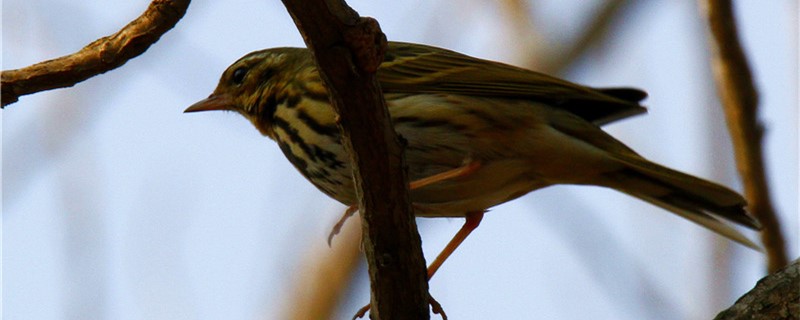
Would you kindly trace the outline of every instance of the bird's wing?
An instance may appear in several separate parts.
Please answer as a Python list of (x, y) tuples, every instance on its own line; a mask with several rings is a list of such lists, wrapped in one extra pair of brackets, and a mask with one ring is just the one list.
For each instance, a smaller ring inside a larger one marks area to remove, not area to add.
[(476, 96), (499, 97), (537, 101), (567, 110), (590, 122), (600, 125), (630, 116), (643, 113), (647, 110), (637, 103), (646, 97), (646, 93), (636, 89), (627, 88), (593, 89), (543, 74), (501, 63), (472, 57), (448, 50), (422, 45), (391, 42), (387, 51), (384, 62), (378, 71), (378, 78), (384, 91), (388, 93), (449, 93)]

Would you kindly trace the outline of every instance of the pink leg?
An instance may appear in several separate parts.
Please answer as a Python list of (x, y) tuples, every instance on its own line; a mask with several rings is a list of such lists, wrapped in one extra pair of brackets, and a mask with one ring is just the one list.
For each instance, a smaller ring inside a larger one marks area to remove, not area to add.
[(335, 225), (331, 231), (327, 239), (327, 242), (330, 248), (332, 241), (333, 237), (339, 233), (344, 225), (345, 221), (353, 215), (358, 211), (358, 205), (352, 205), (347, 208), (345, 212), (338, 222)]
[[(483, 217), (484, 211), (478, 212), (470, 212), (465, 215), (466, 221), (462, 227), (440, 253), (427, 270), (429, 281), (436, 272), (446, 260), (470, 234), (474, 230), (478, 227)], [(475, 161), (471, 161), (464, 166), (411, 182), (409, 188), (412, 190), (424, 187), (431, 184), (450, 179), (466, 176), (476, 171), (481, 166), (480, 162)], [(329, 236), (328, 240), (329, 246), (333, 236), (339, 232), (345, 221), (357, 211), (357, 206), (350, 206), (347, 210), (344, 215), (337, 223)], [(429, 302), (434, 314), (440, 314), (443, 320), (447, 320), (447, 316), (442, 307), (432, 296), (429, 296)], [(359, 309), (352, 319), (363, 318), (370, 309), (370, 305), (368, 304)]]
[[(409, 184), (409, 189), (413, 190), (424, 187), (431, 184), (450, 179), (468, 175), (480, 168), (481, 164), (477, 161), (469, 161), (466, 165), (424, 178), (414, 181)], [(352, 205), (347, 208), (344, 214), (331, 230), (327, 241), (329, 246), (331, 245), (333, 237), (340, 232), (346, 220), (352, 216), (358, 209), (357, 205)]]
[[(439, 314), (442, 318), (442, 320), (447, 320), (448, 318), (442, 307), (440, 303), (433, 298), (434, 297), (429, 296), (429, 302), (431, 309), (434, 314)], [(363, 318), (370, 309), (370, 305), (368, 304), (357, 311), (352, 320)]]
[(410, 190), (413, 190), (424, 187), (431, 184), (450, 179), (455, 178), (466, 176), (474, 172), (481, 167), (481, 163), (477, 161), (469, 161), (466, 165), (453, 169), (424, 178), (411, 182), (409, 186)]
[(462, 227), (435, 259), (428, 267), (428, 280), (430, 280), (439, 268), (469, 235), (474, 230), (478, 227), (485, 213), (481, 211), (479, 212), (471, 212), (466, 214), (466, 221)]
[[(462, 227), (450, 241), (430, 265), (427, 270), (428, 276), (428, 280), (430, 280), (439, 268), (469, 235), (474, 230), (478, 227), (485, 213), (481, 211), (479, 212), (471, 212), (466, 214), (466, 221)], [(434, 313), (441, 315), (443, 320), (447, 320), (447, 317), (441, 305), (431, 296), (429, 296), (429, 302)], [(369, 304), (359, 309), (353, 318), (354, 319), (361, 318), (366, 315), (370, 308)]]

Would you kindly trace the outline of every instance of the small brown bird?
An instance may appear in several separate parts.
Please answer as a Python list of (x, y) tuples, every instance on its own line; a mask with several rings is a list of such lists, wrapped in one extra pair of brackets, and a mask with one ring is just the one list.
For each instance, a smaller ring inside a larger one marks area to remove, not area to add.
[[(643, 91), (626, 88), (594, 89), (524, 69), (425, 45), (392, 42), (377, 73), (396, 132), (407, 141), (406, 154), (415, 213), (424, 217), (467, 217), (466, 224), (429, 269), (430, 276), (478, 224), (485, 210), (538, 189), (557, 184), (595, 185), (612, 188), (663, 208), (751, 248), (759, 247), (717, 217), (757, 230), (760, 225), (744, 211), (744, 197), (727, 188), (650, 162), (599, 128), (602, 124), (645, 112), (638, 102), (647, 96)], [(341, 143), (335, 114), (310, 52), (300, 48), (274, 48), (251, 53), (238, 60), (224, 72), (216, 89), (208, 98), (189, 107), (186, 111), (229, 110), (243, 115), (264, 135), (276, 141), (287, 158), (308, 180), (326, 194), (348, 206), (356, 204), (350, 163)]]

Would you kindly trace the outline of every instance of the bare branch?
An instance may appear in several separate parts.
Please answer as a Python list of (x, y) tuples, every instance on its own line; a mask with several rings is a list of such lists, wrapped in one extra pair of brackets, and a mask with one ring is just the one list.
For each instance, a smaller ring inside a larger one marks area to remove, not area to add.
[[(282, 315), (279, 319), (301, 320), (310, 319), (333, 319), (335, 312), (341, 301), (346, 301), (346, 294), (355, 273), (361, 263), (361, 252), (358, 247), (361, 237), (361, 222), (355, 219), (346, 224), (331, 247), (324, 246), (321, 241), (314, 241), (320, 246), (315, 246), (307, 252), (301, 262), (299, 275), (302, 275), (293, 286), (292, 291), (283, 307)], [(263, 319), (273, 319), (275, 315), (268, 315)]]
[(524, 55), (528, 61), (526, 65), (533, 69), (539, 70), (543, 72), (556, 74), (561, 73), (587, 53), (592, 48), (606, 40), (614, 24), (621, 21), (620, 17), (630, 6), (642, 3), (637, 1), (607, 0), (588, 21), (578, 37), (569, 44), (564, 46), (549, 44), (542, 34), (537, 32), (537, 28), (529, 13), (527, 1), (517, 0), (499, 2), (506, 11), (514, 25), (520, 38), (526, 42)]
[(2, 108), (17, 101), (20, 96), (53, 89), (73, 86), (77, 83), (119, 67), (131, 59), (143, 53), (165, 33), (172, 28), (184, 15), (191, 0), (153, 0), (144, 13), (113, 35), (98, 39), (73, 54), (42, 62), (20, 69), (2, 71)]
[(621, 22), (620, 15), (626, 9), (638, 1), (608, 0), (597, 12), (584, 28), (579, 37), (570, 44), (570, 46), (561, 52), (548, 55), (545, 66), (546, 68), (545, 72), (560, 73), (588, 52), (590, 48), (602, 43), (606, 40), (615, 22)]
[(800, 271), (800, 260), (795, 260), (792, 264), (758, 281), (754, 288), (739, 299), (733, 306), (717, 315), (714, 320), (760, 320), (797, 319), (800, 314)]
[(361, 17), (342, 0), (283, 0), (314, 57), (329, 91), (332, 103), (339, 115), (339, 126), (343, 136), (343, 143), (350, 154), (362, 221), (364, 247), (371, 281), (371, 318), (376, 319), (429, 319), (427, 277), (421, 243), (411, 207), (402, 146), (393, 130), (379, 85), (374, 74), (382, 61), (387, 42), (375, 19)]
[(738, 33), (730, 0), (702, 0), (703, 5), (709, 21), (713, 42), (713, 51), (712, 64), (719, 93), (726, 116), (728, 128), (732, 139), (736, 158), (737, 167), (744, 184), (744, 192), (750, 211), (760, 222), (763, 226), (761, 237), (767, 253), (769, 271), (774, 272), (785, 266), (788, 262), (783, 234), (771, 200), (765, 172), (761, 141), (764, 130), (758, 119), (758, 94), (753, 83), (751, 70), (739, 40)]

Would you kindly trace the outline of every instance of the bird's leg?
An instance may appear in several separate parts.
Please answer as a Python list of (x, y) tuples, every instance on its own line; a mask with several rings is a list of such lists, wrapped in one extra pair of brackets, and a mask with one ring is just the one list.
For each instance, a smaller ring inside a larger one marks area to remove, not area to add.
[(466, 214), (466, 219), (464, 224), (461, 228), (429, 266), (427, 270), (428, 274), (428, 279), (429, 281), (440, 267), (468, 236), (474, 230), (478, 227), (483, 217), (484, 213), (483, 211), (479, 211), (475, 212), (470, 212)]
[[(440, 303), (433, 298), (433, 297), (429, 295), (428, 301), (431, 307), (431, 309), (434, 314), (439, 314), (442, 318), (442, 320), (447, 320), (448, 318), (442, 307)], [(368, 304), (357, 311), (352, 320), (363, 318), (370, 309), (370, 305)]]
[(409, 184), (409, 189), (413, 190), (424, 187), (431, 184), (450, 179), (466, 176), (474, 172), (481, 167), (481, 163), (478, 161), (473, 161), (469, 160), (463, 166), (453, 169), (449, 170), (424, 178), (413, 181)]
[[(428, 177), (413, 181), (409, 185), (409, 189), (413, 190), (427, 186), (441, 181), (466, 176), (480, 168), (481, 164), (477, 161), (467, 160), (463, 166), (433, 175)], [(349, 218), (358, 210), (358, 205), (352, 205), (348, 207), (343, 215), (335, 225), (329, 234), (327, 241), (330, 247), (334, 236), (339, 233), (345, 222)]]
[[(427, 270), (428, 282), (436, 272), (447, 259), (469, 235), (474, 230), (478, 227), (483, 217), (484, 213), (483, 211), (478, 211), (476, 212), (470, 212), (466, 214), (466, 221), (462, 227), (450, 241), (446, 246), (429, 266)], [(447, 320), (447, 317), (442, 307), (433, 297), (429, 295), (429, 303), (433, 312), (441, 315), (443, 320)], [(370, 304), (368, 304), (357, 311), (353, 319), (362, 318), (370, 308)]]
[[(479, 224), (483, 216), (483, 211), (479, 212), (475, 212), (467, 213), (465, 224), (437, 257), (427, 270), (428, 281), (444, 262)], [(445, 180), (466, 176), (476, 171), (481, 166), (480, 162), (468, 160), (465, 165), (428, 177), (411, 182), (409, 186), (410, 190), (421, 188)], [(357, 210), (357, 206), (350, 206), (334, 228), (329, 237), (329, 245), (333, 236), (339, 232), (345, 220), (351, 216)], [(439, 314), (443, 320), (447, 320), (447, 316), (441, 305), (429, 294), (428, 298), (431, 309), (434, 314)], [(363, 318), (370, 309), (370, 304), (368, 304), (359, 309), (352, 319)]]
[(358, 211), (358, 205), (350, 205), (346, 210), (343, 215), (335, 225), (332, 229), (327, 239), (327, 242), (330, 248), (332, 241), (333, 237), (339, 233), (344, 225), (345, 221), (354, 214)]

